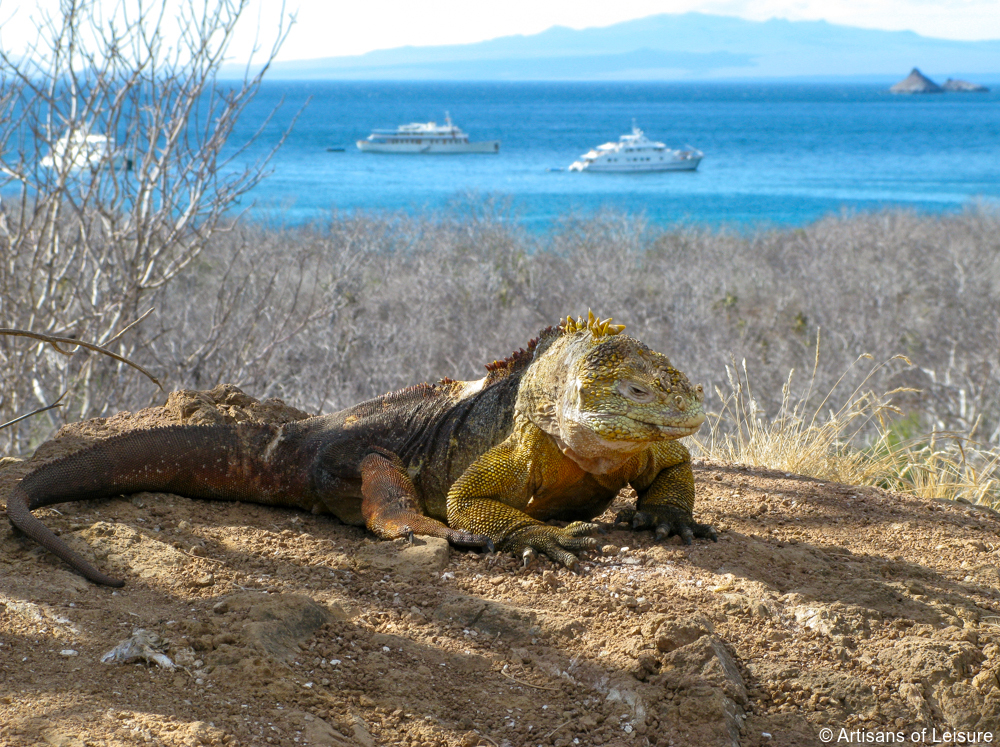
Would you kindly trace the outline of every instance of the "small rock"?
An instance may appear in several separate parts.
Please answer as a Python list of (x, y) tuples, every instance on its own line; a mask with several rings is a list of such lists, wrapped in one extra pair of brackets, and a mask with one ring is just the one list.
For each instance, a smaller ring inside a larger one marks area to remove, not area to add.
[(659, 663), (657, 659), (650, 654), (641, 654), (637, 660), (638, 666), (649, 673), (655, 673), (659, 667)]
[(104, 654), (101, 658), (101, 663), (124, 663), (139, 659), (154, 663), (166, 669), (171, 670), (175, 668), (174, 662), (163, 653), (169, 646), (169, 640), (163, 639), (157, 633), (138, 628), (133, 630), (132, 636), (120, 642), (116, 647)]
[(977, 689), (985, 694), (991, 690), (1000, 686), (996, 673), (990, 670), (983, 670), (972, 679), (972, 683)]
[(670, 652), (694, 642), (706, 634), (711, 634), (714, 630), (714, 626), (708, 618), (701, 614), (697, 614), (687, 619), (678, 621), (674, 620), (667, 621), (660, 625), (656, 632), (655, 646), (662, 653)]
[(841, 616), (821, 606), (812, 605), (812, 606), (803, 605), (794, 608), (793, 613), (795, 620), (804, 627), (825, 635), (830, 636), (847, 633), (847, 628)]
[(5, 469), (5, 468), (19, 463), (23, 460), (13, 457), (2, 457), (0, 460), (0, 470)]

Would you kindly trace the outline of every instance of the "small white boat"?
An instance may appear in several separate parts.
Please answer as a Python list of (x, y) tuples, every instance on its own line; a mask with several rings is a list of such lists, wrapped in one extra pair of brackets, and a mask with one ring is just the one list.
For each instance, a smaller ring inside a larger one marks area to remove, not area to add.
[(57, 139), (50, 152), (40, 160), (41, 166), (59, 171), (78, 171), (88, 168), (92, 170), (107, 166), (117, 169), (122, 167), (131, 168), (131, 163), (116, 146), (113, 139), (105, 135), (89, 134), (81, 130)]
[(417, 154), (454, 154), (477, 153), (498, 153), (500, 141), (490, 141), (470, 142), (467, 134), (452, 123), (450, 116), (446, 113), (446, 125), (438, 125), (434, 122), (408, 124), (399, 126), (394, 130), (375, 130), (365, 139), (356, 141), (357, 147), (364, 152)]
[(689, 146), (683, 150), (675, 150), (667, 148), (664, 143), (649, 140), (633, 122), (633, 133), (621, 136), (618, 142), (605, 143), (583, 154), (580, 159), (569, 166), (569, 171), (622, 172), (691, 171), (697, 168), (704, 155), (700, 150)]

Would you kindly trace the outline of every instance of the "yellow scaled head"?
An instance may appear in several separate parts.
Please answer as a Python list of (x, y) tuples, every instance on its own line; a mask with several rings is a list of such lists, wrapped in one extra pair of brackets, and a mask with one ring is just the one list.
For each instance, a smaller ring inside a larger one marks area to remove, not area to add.
[(621, 331), (625, 328), (589, 314), (589, 319), (568, 320), (559, 327), (561, 334), (536, 360), (524, 382), (526, 413), (533, 422), (552, 436), (564, 452), (581, 460), (597, 460), (602, 470), (612, 468), (616, 462), (657, 442), (692, 435), (705, 420), (702, 386), (693, 386), (685, 375), (673, 367), (667, 357)]

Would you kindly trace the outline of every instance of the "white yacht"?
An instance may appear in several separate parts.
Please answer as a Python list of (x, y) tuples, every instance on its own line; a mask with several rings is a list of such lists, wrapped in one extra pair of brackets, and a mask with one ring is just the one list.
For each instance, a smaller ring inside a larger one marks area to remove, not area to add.
[(673, 150), (666, 147), (663, 143), (649, 140), (639, 128), (633, 124), (632, 133), (621, 136), (618, 142), (609, 142), (601, 145), (582, 155), (580, 159), (569, 166), (569, 171), (620, 172), (689, 171), (697, 168), (704, 155), (701, 151), (689, 146), (684, 150)]
[(439, 125), (434, 122), (408, 124), (399, 126), (394, 130), (374, 130), (366, 139), (357, 141), (357, 147), (364, 152), (426, 154), (498, 153), (500, 141), (490, 141), (470, 142), (467, 134), (452, 123), (450, 116), (446, 111), (445, 125)]
[(106, 165), (116, 169), (123, 167), (131, 169), (132, 163), (110, 137), (97, 134), (89, 134), (82, 130), (78, 130), (69, 135), (65, 135), (59, 138), (52, 147), (50, 152), (40, 161), (41, 166), (58, 171), (80, 171), (85, 169), (96, 170)]

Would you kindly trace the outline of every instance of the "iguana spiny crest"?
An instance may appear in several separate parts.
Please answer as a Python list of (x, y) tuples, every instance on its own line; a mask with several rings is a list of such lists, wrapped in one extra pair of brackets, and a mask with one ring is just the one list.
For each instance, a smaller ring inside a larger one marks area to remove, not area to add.
[(588, 317), (586, 321), (582, 317), (578, 317), (577, 320), (573, 320), (571, 316), (567, 316), (566, 321), (559, 326), (559, 330), (565, 334), (571, 334), (583, 330), (589, 330), (594, 337), (598, 337), (608, 335), (616, 335), (624, 331), (626, 325), (611, 325), (612, 320), (610, 317), (602, 322), (591, 310), (588, 310)]

